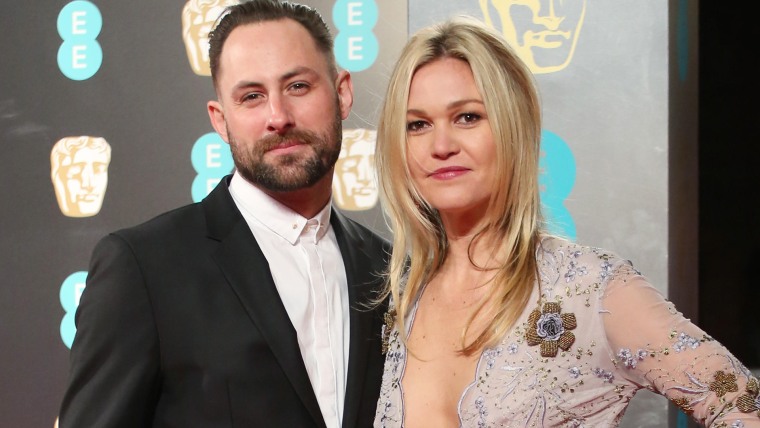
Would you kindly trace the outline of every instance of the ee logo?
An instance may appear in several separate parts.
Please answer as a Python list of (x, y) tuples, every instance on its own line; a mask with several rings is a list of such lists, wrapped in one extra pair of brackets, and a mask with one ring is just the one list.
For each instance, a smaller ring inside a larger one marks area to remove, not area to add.
[(378, 56), (379, 44), (377, 39), (372, 31), (378, 20), (378, 8), (374, 0), (337, 0), (333, 7), (333, 20), (338, 30), (335, 40), (334, 52), (339, 66), (348, 71), (361, 71), (366, 69), (374, 63)]
[(572, 240), (576, 240), (576, 226), (571, 214), (564, 204), (572, 191), (575, 184), (576, 174), (576, 163), (572, 151), (563, 139), (553, 132), (542, 130), (539, 165), (539, 179), (540, 197), (543, 211), (549, 232), (563, 236)]
[(92, 2), (81, 0), (75, 0), (64, 6), (58, 16), (57, 23), (57, 30), (63, 42), (58, 51), (57, 58), (59, 68), (64, 75), (70, 79), (79, 81), (89, 79), (98, 71), (102, 63), (103, 52), (96, 39), (102, 29), (102, 17), (97, 7)]
[(60, 301), (65, 314), (61, 322), (60, 329), (61, 337), (65, 345), (70, 349), (76, 332), (75, 322), (74, 321), (76, 310), (79, 304), (79, 300), (86, 285), (87, 271), (78, 271), (68, 276), (61, 285), (59, 296)]
[(211, 132), (200, 137), (194, 144), (191, 153), (191, 162), (197, 174), (192, 184), (191, 193), (193, 202), (199, 202), (211, 191), (222, 178), (233, 170), (234, 164), (229, 147), (217, 132)]

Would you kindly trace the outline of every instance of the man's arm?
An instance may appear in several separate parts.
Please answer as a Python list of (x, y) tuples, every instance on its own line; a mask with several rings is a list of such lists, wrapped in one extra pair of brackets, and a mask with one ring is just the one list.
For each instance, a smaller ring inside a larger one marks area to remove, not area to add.
[(151, 304), (139, 263), (130, 246), (119, 236), (111, 234), (101, 240), (94, 249), (85, 289), (81, 297), (76, 316), (77, 332), (71, 349), (69, 382), (60, 411), (60, 428), (99, 427), (151, 427), (160, 385), (158, 341)]

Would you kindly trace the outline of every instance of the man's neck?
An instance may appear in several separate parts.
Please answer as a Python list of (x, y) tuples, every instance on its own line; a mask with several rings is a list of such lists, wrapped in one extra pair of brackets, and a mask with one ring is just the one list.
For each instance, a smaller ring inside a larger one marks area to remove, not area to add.
[(257, 186), (261, 191), (305, 218), (310, 219), (320, 212), (331, 199), (332, 191), (332, 174), (331, 172), (310, 187), (286, 192), (277, 192)]

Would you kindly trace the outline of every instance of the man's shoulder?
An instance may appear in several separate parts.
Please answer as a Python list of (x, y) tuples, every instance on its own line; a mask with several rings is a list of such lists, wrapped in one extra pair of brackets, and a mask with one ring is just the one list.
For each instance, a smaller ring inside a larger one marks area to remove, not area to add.
[(166, 211), (140, 223), (118, 229), (111, 233), (127, 238), (150, 238), (159, 239), (164, 237), (168, 234), (181, 231), (185, 233), (200, 224), (203, 220), (204, 215), (200, 203), (192, 203)]
[(240, 217), (225, 186), (221, 184), (200, 202), (193, 202), (168, 210), (140, 223), (116, 230), (113, 234), (128, 237), (164, 237), (178, 233), (186, 234), (193, 230), (197, 230), (202, 233), (206, 232), (206, 225), (213, 220), (225, 224), (234, 223)]

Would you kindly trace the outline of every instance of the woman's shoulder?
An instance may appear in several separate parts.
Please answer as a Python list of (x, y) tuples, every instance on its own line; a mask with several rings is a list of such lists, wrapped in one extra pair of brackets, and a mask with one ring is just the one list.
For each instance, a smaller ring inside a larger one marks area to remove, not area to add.
[(559, 237), (545, 237), (540, 241), (536, 253), (536, 258), (543, 289), (560, 285), (568, 285), (572, 284), (576, 287), (584, 285), (595, 286), (600, 289), (613, 278), (640, 274), (634, 267), (630, 260), (621, 257), (613, 251), (598, 247), (583, 245)]
[(625, 265), (632, 265), (631, 261), (623, 258), (611, 250), (599, 247), (584, 245), (562, 238), (552, 236), (548, 236), (541, 239), (537, 248), (536, 255), (539, 265), (561, 267), (571, 265), (577, 265), (581, 262), (596, 264), (603, 267)]

